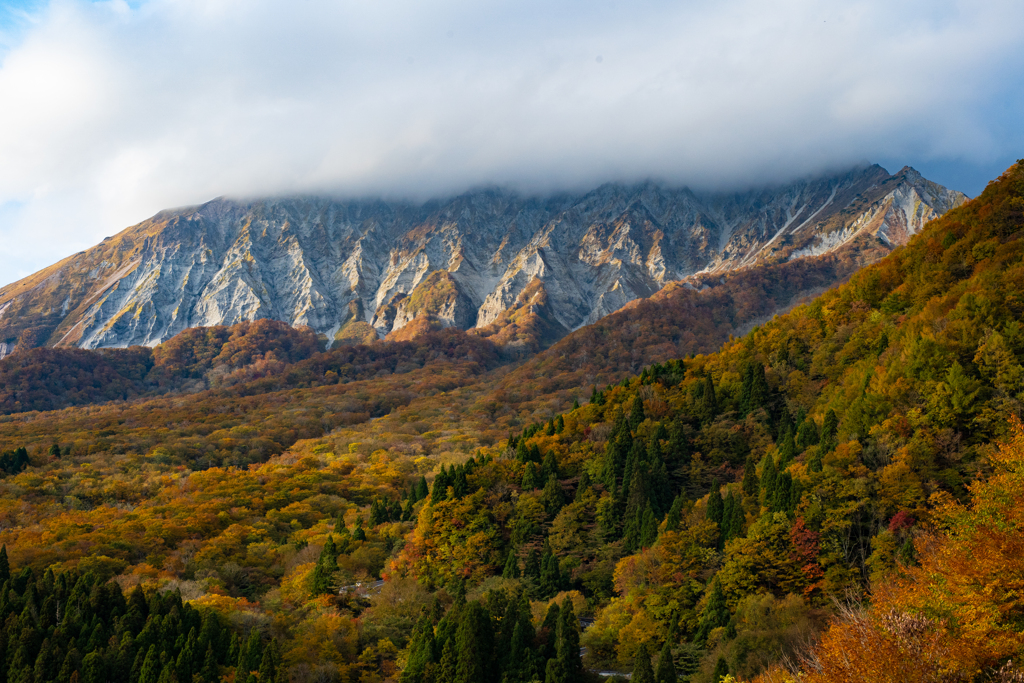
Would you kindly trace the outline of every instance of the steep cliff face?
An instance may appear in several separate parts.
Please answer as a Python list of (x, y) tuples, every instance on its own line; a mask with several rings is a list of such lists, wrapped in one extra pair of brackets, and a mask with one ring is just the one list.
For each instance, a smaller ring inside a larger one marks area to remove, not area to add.
[(333, 343), (388, 335), (422, 318), (435, 326), (491, 328), (519, 306), (535, 306), (541, 288), (547, 330), (574, 330), (688, 275), (825, 253), (868, 233), (889, 247), (905, 243), (927, 221), (962, 203), (967, 197), (930, 182), (908, 167), (893, 176), (877, 165), (779, 187), (741, 193), (704, 194), (648, 183), (632, 186), (606, 185), (585, 194), (535, 198), (489, 188), (423, 204), (300, 198), (239, 202), (220, 198), (198, 207), (167, 211), (0, 291), (0, 354), (19, 346), (56, 345), (90, 348), (156, 344), (187, 328), (268, 318), (311, 327)]

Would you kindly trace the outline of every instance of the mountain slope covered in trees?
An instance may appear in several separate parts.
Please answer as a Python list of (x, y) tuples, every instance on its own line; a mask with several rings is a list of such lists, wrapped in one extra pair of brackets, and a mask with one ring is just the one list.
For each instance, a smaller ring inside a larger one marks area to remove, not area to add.
[[(110, 584), (148, 599), (171, 590), (152, 610), (213, 610), (237, 644), (212, 656), (215, 675), (249, 676), (239, 642), (268, 646), (270, 666), (291, 680), (580, 681), (590, 666), (633, 670), (637, 679), (712, 681), (727, 671), (743, 679), (785, 680), (784, 662), (802, 662), (815, 681), (849, 680), (852, 657), (878, 655), (861, 669), (886, 678), (885, 666), (915, 652), (925, 681), (936, 670), (951, 680), (1013, 675), (1023, 642), (1015, 591), (1020, 534), (1018, 444), (999, 450), (1024, 397), (1024, 163), (1018, 163), (978, 198), (931, 223), (907, 245), (853, 275), (848, 282), (709, 351), (648, 343), (641, 326), (664, 305), (682, 320), (707, 317), (691, 290), (621, 312), (624, 336), (596, 327), (588, 345), (565, 340), (535, 361), (510, 368), (484, 339), (446, 330), (420, 365), (396, 363), (381, 375), (330, 383), (317, 354), (267, 377), (191, 394), (0, 418), (0, 443), (10, 453), (24, 445), (30, 462), (0, 479), (0, 533), (16, 575), (86, 577), (83, 587)], [(75, 635), (83, 676), (86, 655), (114, 671), (131, 629), (105, 626), (98, 637)], [(44, 630), (18, 621), (19, 647), (4, 660), (23, 677), (44, 652)], [(726, 281), (702, 293), (728, 295), (737, 317), (721, 321), (722, 330), (761, 318)], [(8, 614), (45, 619), (56, 603), (26, 609), (27, 582), (10, 587)], [(166, 638), (153, 658), (170, 679), (190, 637)], [(874, 611), (835, 613), (835, 596), (862, 598)], [(632, 355), (631, 344), (663, 357), (653, 364)], [(804, 288), (769, 283), (764, 297), (782, 286), (792, 298)], [(812, 654), (802, 648), (824, 629), (820, 648)], [(886, 643), (859, 653), (848, 643)], [(627, 356), (640, 374), (618, 371)], [(975, 587), (998, 576), (992, 593)]]

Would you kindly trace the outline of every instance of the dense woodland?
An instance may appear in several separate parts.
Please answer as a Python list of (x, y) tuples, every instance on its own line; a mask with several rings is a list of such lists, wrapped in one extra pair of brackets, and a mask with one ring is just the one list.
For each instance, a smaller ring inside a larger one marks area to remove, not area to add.
[[(735, 275), (703, 290), (680, 287), (570, 336), (524, 362), (484, 335), (441, 330), (410, 341), (320, 351), (311, 335), (266, 323), (191, 331), (158, 349), (99, 352), (32, 350), (0, 362), (7, 415), (0, 420), (0, 613), (0, 675), (11, 681), (240, 681), (565, 682), (586, 680), (594, 669), (632, 672), (635, 681), (797, 681), (931, 681), (1020, 680), (1024, 638), (1024, 429), (1017, 420), (1024, 395), (1024, 163), (1016, 164), (974, 201), (932, 223), (908, 245), (785, 315), (763, 320), (775, 307), (819, 288), (826, 270), (856, 266), (836, 259), (787, 263)], [(49, 412), (23, 412), (36, 406), (72, 406)]]

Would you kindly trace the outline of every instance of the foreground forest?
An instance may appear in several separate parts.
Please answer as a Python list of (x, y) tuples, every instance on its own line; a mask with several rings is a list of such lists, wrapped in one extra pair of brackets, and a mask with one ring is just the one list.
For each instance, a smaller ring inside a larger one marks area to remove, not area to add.
[(440, 330), (409, 341), (321, 352), (310, 334), (264, 323), (191, 331), (158, 349), (95, 353), (35, 349), (0, 362), (4, 380), (0, 496), (0, 677), (10, 681), (430, 681), (582, 681), (598, 669), (632, 673), (636, 681), (798, 680), (1012, 681), (1024, 678), (1024, 602), (1024, 432), (1017, 420), (1024, 397), (1024, 163), (1017, 163), (975, 200), (931, 223), (910, 244), (787, 314), (768, 319), (770, 312), (858, 265), (833, 257), (735, 274), (705, 289), (678, 288), (586, 328), (523, 362), (486, 337)]

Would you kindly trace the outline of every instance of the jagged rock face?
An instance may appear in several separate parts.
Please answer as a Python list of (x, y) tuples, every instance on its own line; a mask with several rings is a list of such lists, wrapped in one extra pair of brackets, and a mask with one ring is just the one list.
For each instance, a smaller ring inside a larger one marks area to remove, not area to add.
[(443, 325), (486, 328), (513, 306), (527, 287), (543, 287), (551, 326), (574, 330), (694, 272), (727, 270), (757, 263), (828, 252), (867, 232), (891, 247), (904, 243), (927, 221), (964, 202), (966, 197), (930, 182), (908, 167), (894, 176), (873, 165), (833, 176), (745, 193), (705, 194), (648, 183), (634, 186), (606, 185), (585, 194), (532, 198), (492, 189), (470, 192), (453, 199), (422, 204), (306, 198), (240, 202), (221, 199), (193, 208), (166, 212), (0, 291), (0, 343), (5, 354), (16, 344), (75, 345), (88, 348), (156, 344), (187, 328), (269, 318), (312, 327), (331, 341), (374, 330), (381, 337), (424, 315)]

